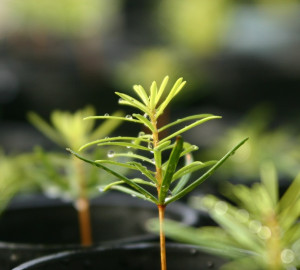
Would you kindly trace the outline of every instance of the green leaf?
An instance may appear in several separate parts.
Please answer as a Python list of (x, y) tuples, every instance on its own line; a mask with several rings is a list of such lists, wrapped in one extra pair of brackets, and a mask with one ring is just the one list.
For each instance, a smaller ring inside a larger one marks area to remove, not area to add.
[(80, 147), (79, 151), (80, 151), (88, 147), (93, 145), (98, 144), (105, 142), (116, 141), (132, 141), (136, 142), (133, 144), (137, 144), (140, 142), (138, 141), (143, 141), (148, 142), (148, 139), (146, 139), (139, 137), (138, 139), (135, 137), (110, 137), (112, 138), (107, 138), (96, 140), (92, 142), (90, 142)]
[(133, 159), (137, 159), (151, 164), (154, 165), (155, 165), (153, 160), (150, 159), (141, 155), (138, 155), (131, 152), (126, 152), (128, 153), (118, 153), (114, 154), (114, 157), (129, 157)]
[(175, 83), (173, 87), (169, 93), (167, 97), (162, 103), (159, 107), (156, 113), (156, 117), (160, 116), (164, 111), (165, 109), (173, 98), (177, 95), (178, 92), (182, 89), (186, 82), (182, 82), (183, 79), (181, 78), (179, 78)]
[(248, 139), (249, 138), (246, 138), (239, 143), (224, 156), (212, 167), (205, 173), (191, 184), (181, 191), (175, 195), (170, 198), (167, 199), (169, 200), (164, 203), (167, 204), (168, 204), (179, 199), (185, 195), (190, 192), (199, 185), (203, 182), (210, 176), (214, 173), (214, 171), (220, 167), (228, 158), (234, 154), (236, 150), (244, 144)]
[(203, 119), (197, 121), (177, 131), (161, 140), (159, 144), (160, 144), (168, 140), (181, 134), (186, 131), (190, 130), (190, 129), (206, 122), (213, 119), (217, 119), (222, 118), (219, 116), (210, 116), (212, 117), (207, 117)]
[(142, 194), (148, 199), (155, 203), (158, 203), (157, 199), (150, 193), (146, 190), (136, 183), (132, 181), (126, 177), (108, 168), (107, 167), (86, 158), (78, 154), (72, 150), (71, 149), (67, 149), (67, 150), (78, 158), (84, 161), (102, 169), (118, 178), (123, 181), (130, 186)]
[(166, 149), (167, 149), (167, 148), (171, 143), (170, 139), (169, 141), (165, 141), (164, 143), (160, 144), (152, 150), (156, 151), (162, 151)]
[(167, 196), (171, 182), (173, 176), (176, 170), (177, 165), (179, 161), (180, 156), (183, 146), (183, 140), (181, 136), (178, 136), (174, 147), (170, 155), (166, 171), (164, 176), (160, 187), (159, 200), (159, 204), (162, 205), (164, 204), (166, 196)]
[(154, 111), (156, 104), (157, 87), (157, 86), (155, 81), (151, 84), (150, 91), (150, 108), (153, 112)]
[(133, 88), (134, 90), (142, 100), (147, 107), (149, 104), (149, 99), (147, 94), (143, 87), (140, 85), (134, 85)]
[(136, 197), (141, 199), (146, 200), (155, 204), (157, 204), (157, 199), (154, 197), (149, 197), (145, 195), (135, 191), (129, 188), (122, 186), (117, 186), (119, 185), (111, 187), (111, 189), (117, 190), (124, 193), (131, 195), (132, 197)]
[(121, 146), (129, 148), (138, 149), (146, 151), (150, 151), (152, 150), (146, 147), (131, 143), (123, 142), (104, 142), (102, 143), (98, 143), (98, 146)]
[[(103, 192), (104, 192), (110, 189), (114, 186), (119, 185), (125, 184), (127, 183), (122, 180), (121, 181), (117, 181), (109, 184), (104, 187), (103, 188)], [(156, 186), (153, 183), (146, 181), (142, 179), (134, 178), (136, 179), (131, 179), (131, 181), (132, 181), (139, 184), (148, 185), (154, 187)]]
[(154, 183), (157, 184), (157, 182), (156, 178), (152, 175), (151, 171), (150, 171), (146, 168), (140, 163), (136, 162), (129, 162), (127, 163), (131, 164), (138, 170)]
[(120, 104), (129, 105), (139, 109), (145, 113), (149, 114), (149, 111), (147, 107), (143, 104), (137, 100), (130, 96), (122, 93), (116, 92), (114, 92), (124, 100), (119, 101)]
[[(181, 178), (176, 185), (171, 191), (173, 195), (175, 195), (184, 188), (184, 187), (188, 181), (191, 175), (191, 172), (186, 172), (186, 173), (181, 175), (179, 174), (178, 173), (181, 169), (174, 173), (172, 180), (173, 181), (178, 178), (181, 177)], [(193, 157), (191, 154), (187, 154), (185, 157), (185, 166), (184, 168), (188, 167), (189, 165), (193, 163)], [(177, 174), (177, 178), (175, 175)]]
[(275, 167), (273, 163), (269, 162), (263, 162), (260, 169), (261, 173), (261, 180), (265, 187), (267, 191), (272, 202), (272, 208), (275, 208), (278, 202), (278, 181)]
[(153, 132), (155, 131), (154, 128), (154, 127), (150, 121), (145, 117), (139, 114), (134, 114), (132, 115), (141, 121), (139, 122), (141, 122), (146, 126)]
[(88, 120), (92, 119), (92, 120), (96, 119), (100, 119), (117, 120), (127, 121), (130, 122), (137, 123), (141, 124), (142, 122), (138, 120), (130, 118), (117, 116), (111, 115), (105, 115), (103, 116), (89, 116), (82, 119), (84, 120)]
[(184, 122), (193, 120), (198, 119), (202, 119), (208, 117), (215, 116), (211, 114), (198, 114), (200, 115), (195, 115), (186, 117), (181, 119), (179, 119), (173, 122), (162, 127), (157, 131), (160, 132), (169, 128), (175, 125), (180, 124)]
[(59, 145), (64, 147), (65, 145), (66, 147), (66, 143), (65, 141), (60, 134), (37, 114), (33, 112), (29, 112), (28, 114), (28, 118), (31, 123), (44, 134), (50, 139), (57, 143)]
[[(119, 126), (124, 119), (117, 119), (119, 120), (113, 119), (107, 119), (107, 120), (97, 127), (91, 134), (89, 138), (89, 140), (95, 140), (98, 138), (104, 137), (111, 133), (111, 132)], [(112, 116), (118, 117), (122, 117), (123, 115), (124, 114), (120, 111), (116, 111)]]
[(167, 75), (163, 80), (161, 84), (157, 94), (156, 97), (156, 103), (157, 105), (161, 97), (162, 96), (166, 86), (168, 82), (169, 78)]

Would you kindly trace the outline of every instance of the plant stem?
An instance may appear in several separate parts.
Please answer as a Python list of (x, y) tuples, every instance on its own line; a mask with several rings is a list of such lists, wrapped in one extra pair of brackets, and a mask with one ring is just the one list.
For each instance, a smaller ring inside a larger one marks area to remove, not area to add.
[(81, 160), (75, 159), (74, 162), (75, 162), (75, 166), (77, 173), (77, 178), (79, 190), (79, 197), (76, 202), (76, 208), (78, 212), (78, 219), (80, 231), (81, 244), (84, 246), (88, 246), (92, 244), (91, 222), (90, 219), (90, 206), (89, 201), (86, 195), (85, 181), (83, 167)]
[(160, 248), (161, 266), (161, 270), (165, 270), (167, 269), (166, 258), (166, 250), (165, 241), (164, 224), (164, 219), (165, 205), (158, 205), (159, 216), (160, 230)]

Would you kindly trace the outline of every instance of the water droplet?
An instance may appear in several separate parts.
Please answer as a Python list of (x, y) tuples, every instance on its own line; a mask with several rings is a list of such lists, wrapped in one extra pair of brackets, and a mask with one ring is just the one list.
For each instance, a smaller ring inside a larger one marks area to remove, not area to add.
[(150, 140), (148, 143), (148, 147), (149, 149), (153, 149), (153, 144)]
[(148, 119), (149, 119), (149, 117), (147, 113), (146, 112), (143, 116)]
[(261, 239), (265, 240), (270, 238), (272, 234), (270, 228), (266, 226), (262, 226), (259, 231), (258, 234), (258, 235)]
[(283, 263), (288, 264), (293, 262), (295, 258), (295, 253), (290, 249), (284, 249), (281, 253), (281, 259)]
[(98, 189), (101, 193), (102, 191), (103, 193), (104, 189), (103, 187), (99, 187)]
[(130, 149), (132, 147), (130, 146), (126, 146), (126, 148)]
[(239, 220), (244, 223), (248, 221), (249, 219), (249, 212), (247, 210), (243, 209), (238, 209), (236, 213), (236, 218)]
[(113, 158), (115, 154), (116, 153), (112, 150), (110, 150), (107, 152), (107, 156), (110, 158)]
[(120, 103), (124, 101), (124, 100), (125, 99), (119, 98), (118, 102)]
[(190, 253), (193, 255), (197, 254), (197, 250), (196, 249), (192, 249), (191, 248)]
[(130, 115), (126, 115), (126, 117), (124, 118), (130, 119), (134, 118)]
[(172, 197), (166, 197), (165, 199), (165, 203), (166, 202), (170, 201)]
[(109, 139), (108, 135), (107, 137), (106, 135), (105, 139)]
[(132, 197), (136, 197), (136, 195), (135, 194), (131, 194)]
[(228, 206), (226, 202), (222, 201), (218, 201), (215, 205), (214, 208), (215, 212), (220, 215), (224, 215), (227, 211), (228, 210)]
[(130, 151), (126, 154), (131, 155), (134, 153), (131, 151)]
[(152, 157), (151, 161), (154, 165), (155, 163), (155, 159), (153, 158)]
[(261, 229), (262, 225), (261, 222), (256, 220), (252, 220), (249, 224), (249, 229), (254, 233), (258, 233)]
[(104, 116), (109, 116), (109, 113), (105, 113)]
[(145, 135), (146, 134), (142, 131), (138, 133), (138, 136), (141, 137)]

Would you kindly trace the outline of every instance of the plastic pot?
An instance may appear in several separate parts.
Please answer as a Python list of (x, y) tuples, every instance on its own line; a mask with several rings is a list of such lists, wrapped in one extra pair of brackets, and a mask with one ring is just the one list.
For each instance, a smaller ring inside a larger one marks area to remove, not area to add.
[[(158, 244), (150, 243), (146, 244), (134, 244), (117, 247), (103, 248), (98, 248), (76, 251), (64, 252), (36, 259), (23, 264), (13, 269), (14, 270), (65, 270), (69, 269), (74, 270), (97, 270), (101, 269), (118, 270), (160, 270), (160, 253)], [(224, 264), (225, 259), (217, 256), (211, 255), (202, 250), (194, 246), (179, 244), (167, 244), (167, 260), (168, 270), (195, 270), (218, 269)]]
[[(76, 209), (70, 204), (38, 197), (34, 199), (17, 202), (12, 207), (2, 214), (0, 221), (0, 270), (9, 270), (23, 262), (42, 256), (56, 252), (66, 250), (81, 249)], [(91, 207), (91, 220), (92, 224), (94, 245), (110, 245), (124, 243), (129, 243), (158, 240), (157, 236), (146, 231), (144, 224), (149, 218), (157, 217), (157, 210), (155, 206), (149, 203), (119, 193), (117, 194), (107, 194), (92, 202)], [(166, 213), (166, 217), (190, 225), (195, 225), (197, 220), (197, 215), (195, 211), (180, 203), (174, 204), (167, 208)]]

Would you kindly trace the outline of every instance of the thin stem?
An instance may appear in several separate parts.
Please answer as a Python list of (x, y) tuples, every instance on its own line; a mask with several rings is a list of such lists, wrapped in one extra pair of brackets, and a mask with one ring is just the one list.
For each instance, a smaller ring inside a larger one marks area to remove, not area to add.
[(89, 201), (86, 194), (85, 181), (82, 161), (78, 160), (80, 159), (75, 159), (74, 162), (77, 173), (77, 178), (79, 190), (79, 197), (76, 202), (76, 208), (78, 212), (78, 219), (80, 231), (81, 243), (84, 246), (88, 246), (92, 244), (91, 222), (90, 219), (90, 206)]
[(165, 270), (167, 269), (166, 258), (166, 250), (165, 241), (164, 224), (164, 219), (165, 205), (158, 205), (159, 216), (160, 230), (160, 248), (161, 266), (161, 270)]
[(79, 198), (76, 203), (78, 214), (79, 225), (80, 229), (81, 245), (86, 246), (90, 246), (92, 243), (91, 231), (90, 214), (89, 200), (86, 198)]

